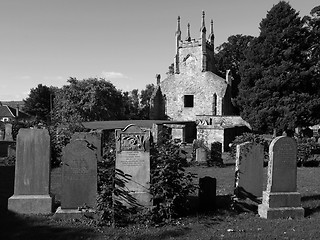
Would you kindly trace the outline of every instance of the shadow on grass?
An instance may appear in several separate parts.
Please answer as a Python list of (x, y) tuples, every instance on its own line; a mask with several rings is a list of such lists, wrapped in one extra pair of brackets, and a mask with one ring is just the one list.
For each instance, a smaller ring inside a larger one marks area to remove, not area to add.
[(76, 227), (75, 226), (69, 227), (62, 223), (61, 222), (61, 226), (56, 222), (52, 220), (50, 215), (24, 215), (16, 214), (12, 212), (8, 211), (0, 211), (0, 225), (2, 229), (0, 235), (2, 239), (31, 239), (35, 240), (46, 239), (53, 239), (57, 240), (68, 239), (88, 239), (92, 238), (97, 235), (92, 228), (87, 228), (80, 225)]
[[(320, 212), (320, 206), (318, 202), (314, 202), (316, 203), (315, 206), (309, 206), (307, 205), (312, 205), (311, 202), (315, 201), (319, 201), (320, 199), (320, 195), (311, 195), (309, 196), (305, 196), (301, 197), (301, 200), (304, 206), (303, 207), (305, 210), (305, 217), (311, 216), (312, 215), (318, 212)], [(309, 204), (307, 203), (310, 202)]]
[(134, 240), (151, 240), (149, 239), (155, 240), (170, 239), (176, 237), (180, 237), (188, 234), (191, 230), (190, 228), (186, 227), (184, 227), (184, 228), (168, 230), (163, 231), (160, 233), (159, 234), (155, 233), (145, 234), (139, 235), (131, 239)]

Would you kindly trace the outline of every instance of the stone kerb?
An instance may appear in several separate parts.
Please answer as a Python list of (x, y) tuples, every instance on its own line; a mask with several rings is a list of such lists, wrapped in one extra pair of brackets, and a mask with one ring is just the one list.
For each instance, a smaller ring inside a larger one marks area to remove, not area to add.
[(266, 191), (263, 192), (263, 201), (258, 207), (258, 212), (260, 217), (269, 219), (282, 218), (300, 218), (304, 216), (304, 210), (301, 206), (301, 198), (300, 193), (297, 192), (297, 146), (295, 140), (289, 137), (281, 136), (282, 137), (277, 137), (270, 143), (269, 151), (268, 178)]
[[(133, 199), (132, 201), (118, 196), (114, 196), (114, 199), (121, 202), (128, 207), (133, 206), (143, 206), (148, 207), (152, 205), (150, 191), (149, 193), (150, 185), (150, 130), (143, 130), (137, 126), (133, 125), (129, 125), (123, 130), (118, 129), (115, 131), (116, 145), (116, 171), (129, 175), (129, 179), (124, 179), (123, 176), (116, 174), (116, 177), (125, 182), (125, 188)], [(121, 186), (115, 186), (120, 190), (121, 190)]]
[(51, 213), (52, 209), (53, 199), (49, 194), (50, 190), (50, 139), (48, 130), (44, 129), (20, 129), (17, 138), (17, 148), (15, 170), (15, 174), (14, 195), (8, 199), (8, 209), (18, 213), (31, 213), (35, 214), (42, 213)]
[(240, 198), (248, 198), (252, 200), (262, 197), (263, 185), (263, 172), (264, 150), (263, 145), (251, 142), (247, 142), (237, 145), (236, 152), (235, 178), (235, 195)]

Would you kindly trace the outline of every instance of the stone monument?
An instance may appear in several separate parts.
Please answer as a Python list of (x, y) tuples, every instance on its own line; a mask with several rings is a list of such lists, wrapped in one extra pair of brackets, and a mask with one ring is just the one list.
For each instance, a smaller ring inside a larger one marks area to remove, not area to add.
[(237, 145), (236, 150), (235, 180), (235, 195), (240, 198), (248, 198), (252, 200), (262, 197), (263, 185), (263, 170), (264, 152), (263, 145), (251, 142), (247, 142)]
[(50, 191), (50, 139), (48, 130), (44, 129), (20, 129), (17, 138), (17, 148), (15, 170), (15, 174), (14, 195), (8, 199), (8, 209), (17, 213), (34, 214), (42, 213), (43, 214), (51, 213), (52, 209), (53, 201), (52, 197), (49, 195)]
[(12, 130), (12, 124), (8, 123), (6, 124), (5, 125), (5, 133), (4, 140), (7, 141), (13, 141)]
[[(128, 175), (130, 179), (125, 183), (125, 188), (134, 199), (134, 203), (127, 201), (129, 200), (120, 197), (114, 196), (125, 205), (130, 207), (134, 204), (138, 206), (143, 206), (148, 207), (152, 205), (151, 196), (149, 192), (150, 184), (150, 151), (149, 147), (150, 141), (150, 130), (143, 130), (137, 126), (133, 125), (128, 125), (124, 130), (117, 129), (115, 133), (116, 143), (116, 170)], [(115, 175), (120, 179), (124, 180), (123, 177)]]
[(297, 192), (297, 148), (295, 140), (289, 137), (281, 136), (275, 138), (271, 143), (269, 149), (268, 178), (266, 191), (263, 191), (263, 203), (258, 205), (258, 212), (260, 217), (269, 219), (284, 218), (302, 218), (304, 215), (304, 210), (301, 206), (301, 198), (300, 193)]
[(71, 142), (63, 149), (62, 160), (62, 183), (61, 206), (57, 210), (55, 216), (57, 218), (80, 218), (84, 212), (94, 212), (96, 208), (97, 186), (97, 168), (98, 152), (96, 147), (89, 141), (80, 137), (73, 136)]

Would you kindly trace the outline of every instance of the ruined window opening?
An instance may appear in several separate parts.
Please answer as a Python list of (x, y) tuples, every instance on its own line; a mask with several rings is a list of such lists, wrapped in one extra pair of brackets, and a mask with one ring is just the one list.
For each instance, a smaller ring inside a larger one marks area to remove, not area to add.
[(213, 98), (213, 109), (212, 113), (213, 115), (217, 115), (217, 95), (218, 94), (214, 93)]
[(194, 107), (194, 96), (192, 95), (184, 95), (184, 107)]

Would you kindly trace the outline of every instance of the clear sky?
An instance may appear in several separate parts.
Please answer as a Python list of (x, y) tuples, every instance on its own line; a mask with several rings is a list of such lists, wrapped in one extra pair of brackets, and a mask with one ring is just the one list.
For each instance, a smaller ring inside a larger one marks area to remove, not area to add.
[[(207, 36), (210, 28), (210, 19), (214, 20), (215, 43), (216, 47), (226, 41), (229, 36), (237, 34), (259, 36), (259, 24), (269, 10), (280, 0), (0, 0), (0, 101), (19, 100), (25, 99), (33, 88), (40, 84), (59, 87), (66, 85), (68, 77), (75, 77), (81, 79), (92, 77), (103, 77), (110, 81), (119, 89), (129, 91), (135, 88), (142, 89), (149, 83), (155, 83), (155, 74), (160, 73), (163, 79), (169, 66), (173, 61), (175, 47), (174, 38), (177, 22), (177, 16), (181, 16), (181, 24), (182, 38), (186, 38), (187, 24), (190, 23), (191, 38), (200, 38), (200, 29), (202, 10), (206, 13)], [(311, 9), (320, 4), (319, 0), (291, 0), (290, 3), (293, 8), (300, 12), (300, 16), (308, 15)]]

